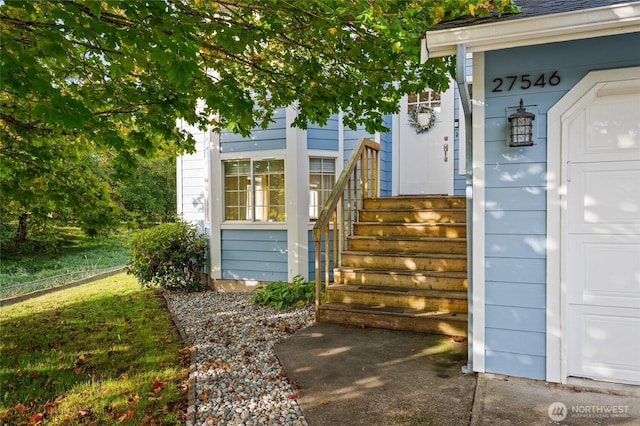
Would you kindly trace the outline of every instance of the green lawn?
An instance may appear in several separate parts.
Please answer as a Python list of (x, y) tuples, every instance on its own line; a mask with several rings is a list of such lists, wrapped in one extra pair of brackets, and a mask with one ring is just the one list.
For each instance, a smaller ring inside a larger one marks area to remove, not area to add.
[[(57, 227), (54, 232), (49, 232), (41, 241), (37, 240), (33, 241), (26, 247), (17, 249), (10, 244), (5, 244), (0, 252), (0, 297), (28, 292), (38, 288), (32, 286), (15, 288), (16, 284), (31, 282), (45, 278), (55, 277), (78, 271), (90, 271), (124, 265), (128, 262), (128, 249), (125, 244), (131, 233), (123, 231), (107, 237), (103, 236), (91, 238), (84, 235), (78, 228), (68, 227)], [(45, 281), (38, 287), (44, 287), (70, 281), (82, 277), (78, 275), (71, 275)], [(8, 287), (15, 287), (10, 291)]]
[(154, 289), (142, 289), (133, 277), (122, 273), (109, 278), (42, 296), (0, 309), (0, 424), (40, 424), (64, 425), (85, 424), (183, 424), (187, 406), (186, 393), (188, 351), (183, 346), (160, 293)]

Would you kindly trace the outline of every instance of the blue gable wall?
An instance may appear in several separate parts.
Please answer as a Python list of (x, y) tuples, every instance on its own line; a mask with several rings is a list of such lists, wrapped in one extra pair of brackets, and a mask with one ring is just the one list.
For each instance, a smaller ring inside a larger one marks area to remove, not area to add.
[(280, 108), (274, 114), (274, 122), (270, 124), (267, 129), (255, 128), (251, 130), (251, 135), (247, 137), (225, 131), (221, 132), (220, 137), (220, 153), (251, 151), (281, 149), (286, 148), (286, 108)]
[(307, 149), (330, 150), (337, 151), (339, 148), (339, 118), (337, 114), (333, 114), (329, 119), (326, 125), (322, 127), (316, 124), (309, 123), (307, 130)]
[[(544, 379), (546, 375), (545, 368), (546, 249), (546, 144), (559, 142), (546, 140), (546, 112), (589, 71), (640, 65), (640, 33), (624, 35), (487, 52), (485, 56), (485, 222), (486, 231), (485, 250), (485, 319), (486, 371), (496, 373)], [(537, 144), (531, 147), (511, 148), (507, 146), (507, 117), (519, 103), (521, 97), (527, 110), (536, 114), (534, 136)], [(547, 78), (545, 87), (532, 87), (526, 90), (520, 89), (521, 81), (516, 82), (510, 91), (508, 76), (529, 74), (533, 84), (542, 73)], [(547, 84), (554, 70), (561, 79), (557, 85)], [(497, 85), (495, 78), (503, 78), (502, 92), (493, 92)]]
[(287, 232), (283, 230), (222, 230), (221, 237), (222, 261), (222, 279), (273, 281), (283, 280), (287, 282)]

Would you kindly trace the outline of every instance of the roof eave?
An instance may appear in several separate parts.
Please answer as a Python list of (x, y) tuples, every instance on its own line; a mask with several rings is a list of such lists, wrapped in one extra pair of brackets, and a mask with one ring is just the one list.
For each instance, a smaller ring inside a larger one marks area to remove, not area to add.
[(428, 31), (422, 41), (421, 62), (425, 61), (430, 57), (437, 57), (456, 54), (457, 45), (465, 44), (468, 52), (479, 52), (537, 44), (556, 42), (636, 32), (640, 31), (640, 1), (591, 9), (526, 18), (440, 30)]

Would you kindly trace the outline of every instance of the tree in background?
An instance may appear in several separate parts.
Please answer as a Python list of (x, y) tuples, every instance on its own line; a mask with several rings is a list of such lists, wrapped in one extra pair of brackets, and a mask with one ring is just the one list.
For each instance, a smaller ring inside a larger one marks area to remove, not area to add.
[[(267, 126), (275, 109), (295, 103), (299, 114), (294, 124), (304, 129), (308, 121), (324, 124), (330, 115), (343, 110), (348, 127), (364, 124), (369, 131), (382, 130), (382, 115), (396, 111), (400, 97), (430, 87), (438, 91), (448, 84), (447, 73), (452, 61), (442, 58), (419, 64), (419, 38), (432, 24), (465, 15), (514, 12), (513, 0), (428, 0), (406, 1), (384, 0), (227, 0), (223, 1), (185, 0), (143, 1), (4, 1), (0, 6), (1, 47), (0, 64), (0, 132), (2, 211), (13, 219), (69, 215), (80, 220), (88, 231), (95, 232), (117, 219), (117, 206), (110, 191), (112, 184), (136, 169), (140, 159), (158, 155), (173, 156), (193, 150), (194, 138), (174, 125), (179, 117), (191, 124), (229, 130), (246, 135), (255, 125)], [(93, 166), (104, 162), (109, 176)]]
[(136, 224), (142, 225), (151, 223), (172, 221), (176, 215), (176, 159), (158, 158), (142, 160), (130, 179), (123, 183), (117, 191), (119, 201), (132, 217)]

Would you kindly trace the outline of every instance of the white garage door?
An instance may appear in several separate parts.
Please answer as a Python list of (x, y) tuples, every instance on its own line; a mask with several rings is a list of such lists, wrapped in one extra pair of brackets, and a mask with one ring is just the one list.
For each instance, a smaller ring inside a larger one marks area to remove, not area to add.
[(640, 79), (609, 83), (569, 117), (563, 119), (564, 139), (568, 144), (565, 167), (567, 182), (567, 218), (565, 231), (566, 339), (568, 359), (567, 375), (624, 383), (640, 383)]

